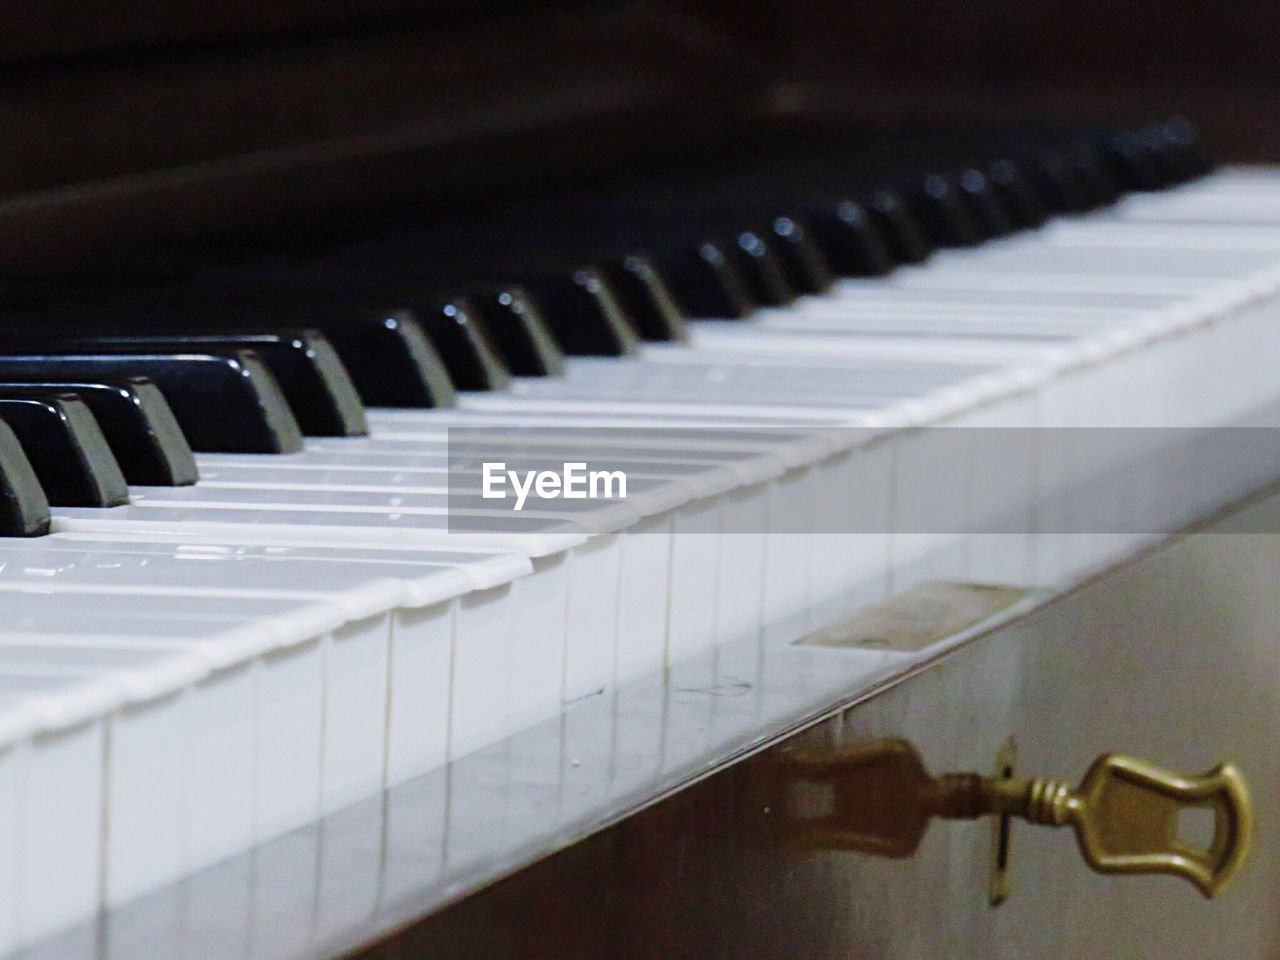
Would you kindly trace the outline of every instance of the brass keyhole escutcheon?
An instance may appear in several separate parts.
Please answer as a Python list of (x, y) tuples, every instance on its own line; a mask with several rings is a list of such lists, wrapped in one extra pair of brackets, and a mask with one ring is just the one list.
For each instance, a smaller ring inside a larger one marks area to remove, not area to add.
[[(1245, 861), (1252, 833), (1253, 811), (1248, 789), (1239, 771), (1228, 762), (1198, 776), (1181, 775), (1129, 756), (1107, 753), (1096, 759), (1075, 789), (1060, 780), (1014, 776), (1012, 744), (1005, 746), (993, 776), (965, 773), (930, 776), (914, 746), (904, 740), (890, 739), (849, 747), (787, 750), (781, 756), (781, 775), (768, 778), (774, 795), (766, 804), (775, 831), (786, 843), (806, 849), (844, 849), (893, 858), (914, 854), (932, 819), (995, 817), (995, 865), (989, 891), (992, 904), (1006, 897), (1010, 822), (1014, 817), (1042, 827), (1072, 827), (1085, 863), (1100, 873), (1174, 875), (1190, 881), (1208, 898), (1220, 891)], [(1183, 811), (1206, 809), (1213, 817), (1212, 837), (1205, 845), (1194, 845), (1179, 834)]]

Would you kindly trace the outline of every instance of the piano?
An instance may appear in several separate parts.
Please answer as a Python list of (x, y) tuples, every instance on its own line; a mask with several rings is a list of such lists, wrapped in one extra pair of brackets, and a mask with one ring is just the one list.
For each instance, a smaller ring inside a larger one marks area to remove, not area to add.
[[(841, 18), (821, 4), (488, 2), (168, 3), (21, 7), (0, 45), (6, 139), (0, 150), (0, 957), (78, 960), (468, 957), (1274, 957), (1280, 949), (1277, 840), (1280, 576), (1280, 169), (1219, 160), (1235, 118), (1209, 115), (1210, 136), (1158, 98), (1004, 105), (903, 84), (893, 30), (928, 41), (922, 22), (875, 4)], [(942, 17), (961, 49), (979, 41)]]

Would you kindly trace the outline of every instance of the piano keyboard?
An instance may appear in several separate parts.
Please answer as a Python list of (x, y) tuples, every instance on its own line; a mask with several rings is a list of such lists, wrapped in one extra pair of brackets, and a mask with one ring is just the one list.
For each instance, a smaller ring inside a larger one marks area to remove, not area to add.
[[(1062, 586), (1279, 475), (1273, 453), (1152, 490), (1105, 482), (1090, 489), (1099, 516), (1120, 518), (1158, 502), (1161, 530), (1073, 529), (1064, 492), (1104, 471), (1071, 431), (1261, 425), (1280, 396), (1280, 174), (1264, 169), (1223, 170), (1186, 182), (1187, 157), (1151, 148), (1134, 166), (1114, 161), (1127, 188), (1166, 186), (1101, 206), (1085, 172), (1026, 161), (1018, 179), (932, 178), (921, 201), (884, 192), (797, 240), (801, 216), (740, 237), (739, 253), (697, 249), (696, 231), (668, 247), (651, 222), (652, 260), (605, 255), (598, 275), (559, 275), (540, 254), (486, 279), (454, 248), (441, 260), (470, 296), (397, 313), (317, 308), (317, 324), (267, 323), (251, 311), (225, 335), (197, 308), (163, 335), (124, 323), (118, 336), (75, 339), (86, 316), (120, 316), (121, 302), (88, 299), (61, 312), (66, 338), (16, 333), (0, 350), (0, 464), (7, 538), (0, 541), (0, 950), (24, 944), (510, 736), (526, 727), (736, 639), (784, 644), (924, 578)], [(625, 499), (537, 502), (527, 513), (456, 493), (450, 472), (496, 460), (518, 469), (566, 452), (626, 467)], [(288, 269), (292, 291), (330, 264), (338, 283), (379, 282), (403, 240)], [(272, 300), (268, 268), (215, 270), (190, 285), (201, 297), (222, 290), (231, 306)], [(938, 426), (1007, 432), (1011, 445), (985, 455)], [(677, 296), (748, 313), (687, 319), (675, 306)], [(171, 284), (153, 306), (181, 315)], [(587, 209), (632, 210), (618, 198)], [(584, 240), (565, 227), (563, 249)]]

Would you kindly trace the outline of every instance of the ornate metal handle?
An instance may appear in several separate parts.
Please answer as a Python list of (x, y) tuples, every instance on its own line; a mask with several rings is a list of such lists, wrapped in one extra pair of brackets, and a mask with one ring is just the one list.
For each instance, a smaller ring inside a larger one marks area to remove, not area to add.
[[(1249, 848), (1253, 818), (1252, 803), (1243, 777), (1232, 764), (1223, 764), (1200, 776), (1180, 775), (1131, 757), (1110, 753), (1096, 759), (1076, 789), (1058, 780), (985, 777), (977, 774), (929, 776), (915, 747), (903, 740), (884, 740), (851, 748), (789, 752), (783, 761), (786, 775), (772, 782), (783, 792), (767, 808), (788, 839), (808, 848), (840, 848), (893, 857), (909, 856), (916, 849), (932, 818), (971, 819), (989, 815), (1021, 818), (1039, 826), (1072, 826), (1084, 859), (1096, 872), (1125, 874), (1162, 873), (1183, 877), (1208, 897), (1214, 896), (1241, 867)], [(1196, 847), (1178, 834), (1182, 812), (1198, 808), (1213, 812), (1213, 838), (1206, 848)]]

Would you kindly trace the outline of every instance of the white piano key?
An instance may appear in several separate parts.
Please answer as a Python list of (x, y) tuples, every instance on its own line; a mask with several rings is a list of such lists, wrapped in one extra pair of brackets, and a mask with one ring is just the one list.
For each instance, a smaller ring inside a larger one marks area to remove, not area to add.
[[(385, 781), (389, 788), (445, 764), (448, 759), (452, 662), (458, 611), (458, 603), (439, 603), (395, 612), (392, 625)], [(466, 642), (467, 637), (458, 636), (458, 642)]]
[(513, 552), (456, 546), (433, 548), (409, 544), (365, 543), (354, 539), (331, 543), (317, 540), (281, 538), (267, 535), (241, 536), (189, 532), (179, 525), (170, 530), (149, 529), (143, 534), (117, 530), (109, 534), (64, 532), (51, 534), (30, 543), (32, 548), (42, 550), (100, 550), (112, 553), (134, 553), (176, 557), (284, 560), (305, 564), (376, 564), (386, 568), (389, 576), (401, 578), (402, 587), (417, 597), (419, 587), (415, 573), (420, 567), (428, 578), (432, 567), (447, 566), (463, 568), (475, 587), (490, 587), (529, 573), (533, 569), (527, 557)]
[(795, 638), (803, 633), (807, 620), (813, 544), (811, 531), (815, 528), (814, 501), (810, 493), (813, 468), (802, 468), (791, 471), (771, 486), (766, 530), (763, 605), (765, 637), (789, 635)]
[(102, 776), (105, 717), (123, 701), (123, 690), (118, 683), (104, 676), (0, 674), (0, 748), (7, 756), (7, 774), (16, 778), (16, 808), (14, 815), (17, 849), (12, 864), (17, 868), (16, 897), (1, 908), (10, 910), (9, 922), (19, 942), (31, 942), (90, 915), (100, 904), (99, 870), (102, 835)]
[[(134, 650), (51, 643), (46, 636), (33, 643), (29, 637), (0, 634), (0, 662), (5, 670), (105, 677), (117, 683), (124, 693), (121, 708), (107, 723), (108, 759), (105, 784), (106, 812), (103, 867), (104, 903), (118, 904), (185, 870), (204, 865), (204, 861), (192, 861), (187, 845), (186, 808), (193, 795), (187, 793), (183, 766), (190, 750), (213, 747), (189, 721), (195, 708), (203, 720), (210, 711), (209, 699), (222, 684), (208, 677), (208, 666), (194, 653), (176, 650)], [(242, 821), (244, 831), (233, 831), (232, 847), (238, 849), (248, 840), (249, 804), (244, 776), (249, 766), (233, 769), (236, 779), (220, 788), (224, 801), (218, 823)], [(251, 716), (251, 700), (246, 698), (239, 711), (219, 718), (224, 723)], [(242, 719), (241, 753), (247, 757), (252, 733)], [(216, 766), (222, 753), (215, 750), (200, 755)], [(238, 792), (245, 796), (242, 805), (234, 803)]]
[(757, 484), (734, 491), (723, 498), (720, 509), (721, 545), (717, 574), (716, 597), (716, 621), (717, 641), (722, 644), (741, 639), (758, 637), (762, 628), (764, 615), (762, 586), (765, 578), (769, 497), (769, 484)]
[[(487, 610), (504, 608), (494, 615), (500, 623), (509, 617), (504, 605), (483, 602), (495, 592), (487, 590), (464, 608), (457, 626), (466, 640), (457, 654), (454, 670), (464, 678), (478, 676), (470, 670), (477, 658), (481, 664), (477, 681), (455, 686), (451, 746), (454, 756), (483, 745), (508, 730), (508, 718), (494, 718), (493, 703), (508, 703), (508, 679), (502, 679), (502, 695), (496, 700), (489, 695), (496, 677), (509, 678), (514, 651), (503, 626), (491, 642), (492, 627)], [(516, 588), (517, 603), (527, 598), (545, 597), (522, 622), (530, 642), (520, 652), (539, 651), (533, 662), (544, 669), (535, 674), (523, 669), (521, 691), (527, 695), (516, 705), (521, 717), (543, 716), (560, 705), (563, 693), (562, 675), (566, 627), (567, 581), (561, 559), (541, 564), (548, 572)], [(328, 785), (324, 791), (325, 807), (346, 800), (372, 782), (372, 763), (367, 761), (362, 774), (356, 777), (351, 764), (328, 757), (330, 739), (325, 736)], [(339, 642), (344, 636), (340, 631), (326, 656), (334, 662), (326, 671), (326, 677), (342, 676), (344, 684), (354, 683), (359, 671), (352, 672), (345, 656), (356, 649), (367, 649), (367, 642), (354, 647)], [(608, 642), (613, 622), (597, 624), (596, 634)], [(372, 735), (373, 708), (363, 712), (368, 721), (361, 729)], [(490, 631), (472, 629), (477, 619), (490, 625)], [(352, 758), (352, 750), (344, 750), (343, 757)], [(555, 587), (545, 582), (555, 577)], [(340, 661), (344, 670), (334, 669)], [(373, 680), (365, 677), (366, 688)]]
[[(227, 572), (216, 578), (224, 592), (237, 580), (256, 584), (260, 590), (298, 589), (303, 585), (289, 577), (311, 580), (303, 595), (341, 599), (341, 588), (355, 588), (362, 578), (384, 576), (405, 581), (411, 589), (407, 596), (381, 597), (383, 609), (408, 603), (422, 610), (399, 609), (392, 632), (387, 782), (395, 782), (443, 762), (448, 720), (450, 658), (453, 622), (452, 609), (441, 601), (472, 586), (494, 587), (532, 572), (529, 560), (508, 555), (468, 555), (455, 552), (399, 551), (400, 563), (390, 566), (376, 562), (397, 551), (348, 548), (362, 559), (338, 566), (330, 562), (327, 584), (316, 555), (332, 560), (342, 557), (343, 548), (326, 548), (304, 544), (264, 560), (261, 548), (253, 553), (259, 562), (249, 564), (245, 545), (238, 545), (236, 558), (219, 566)], [(544, 618), (533, 608), (525, 608), (530, 649), (539, 653), (533, 662), (542, 666), (542, 673), (534, 677), (536, 696), (559, 705), (561, 660), (565, 626), (555, 605), (564, 608), (563, 557), (557, 557), (545, 576), (531, 579), (529, 585), (539, 584), (534, 595), (547, 595), (550, 605)], [(579, 623), (594, 643), (611, 649), (612, 605), (603, 616)], [(83, 550), (87, 543), (118, 549), (115, 540), (90, 541), (88, 535), (55, 535), (50, 539)], [(270, 664), (271, 681), (307, 668), (287, 658)], [(280, 829), (282, 823), (306, 822), (304, 817), (267, 813), (268, 835)], [(375, 608), (365, 603), (357, 607), (347, 606), (348, 614), (355, 616)], [(189, 556), (194, 545), (186, 539), (179, 541)], [(156, 558), (148, 555), (148, 571), (156, 571)], [(146, 553), (155, 554), (161, 545), (149, 542)], [(416, 572), (411, 560), (431, 574)], [(459, 576), (447, 576), (446, 562)], [(281, 742), (282, 752), (288, 749), (289, 736)], [(280, 780), (268, 769), (260, 775)], [(297, 766), (286, 755), (287, 770)], [(303, 694), (285, 695), (286, 703)], [(214, 554), (215, 559), (226, 560), (225, 554)], [(469, 583), (457, 578), (467, 574)], [(538, 709), (546, 713), (545, 701)]]
[(390, 612), (346, 623), (334, 631), (324, 644), (324, 724), (322, 738), (320, 811), (322, 815), (335, 811), (377, 792), (382, 787), (387, 733), (386, 724), (388, 697)]
[[(135, 671), (134, 680), (125, 686), (126, 708), (109, 722), (110, 760), (105, 787), (107, 808), (103, 902), (115, 906), (176, 875), (246, 847), (253, 837), (252, 765), (255, 738), (252, 663), (243, 653), (259, 654), (270, 648), (295, 644), (309, 636), (316, 640), (335, 623), (304, 616), (297, 601), (289, 605), (294, 635), (283, 645), (268, 621), (241, 614), (237, 623), (234, 597), (220, 592), (218, 618), (212, 624), (230, 627), (232, 646), (242, 654), (237, 662), (218, 659), (219, 636), (214, 631), (192, 644), (192, 610), (188, 607), (182, 626), (175, 628), (162, 620), (136, 616), (130, 612), (138, 597), (119, 585), (113, 590), (81, 581), (76, 598), (93, 601), (97, 656), (121, 657), (143, 646), (154, 660), (181, 651), (188, 669), (206, 675), (215, 663), (220, 668), (211, 678), (194, 683), (195, 675), (174, 677), (172, 670)], [(51, 646), (59, 632), (74, 628), (59, 587), (74, 590), (75, 583), (58, 583), (39, 592), (6, 590), (7, 598), (45, 601), (35, 616), (16, 617), (26, 631), (44, 627), (37, 633), (5, 633), (0, 642), (31, 641)], [(254, 622), (267, 639), (245, 651), (244, 624)], [(341, 740), (320, 740), (332, 752), (341, 760)], [(235, 772), (227, 786), (219, 786), (219, 775)], [(341, 763), (330, 762), (330, 769), (342, 773)], [(378, 716), (379, 743), (383, 732), (382, 715)], [(338, 690), (346, 689), (347, 681), (339, 677)], [(172, 631), (167, 639), (156, 627)], [(61, 571), (79, 575), (79, 567)], [(49, 551), (37, 555), (47, 563)], [(379, 749), (378, 782), (382, 774)]]
[[(514, 516), (509, 506), (491, 506), (474, 495), (388, 493), (333, 487), (317, 489), (233, 487), (196, 488), (131, 488), (131, 506), (120, 508), (143, 512), (154, 506), (169, 508), (176, 506), (197, 510), (244, 509), (312, 510), (360, 513), (371, 517), (434, 518), (441, 522), (476, 516), (506, 518)], [(527, 505), (520, 518), (560, 520), (576, 525), (586, 533), (612, 532), (634, 522), (640, 516), (627, 502), (596, 500), (555, 500), (553, 505), (543, 500), (537, 506)]]
[[(535, 559), (535, 575), (513, 583), (512, 607), (520, 613), (512, 620), (510, 682), (506, 703), (509, 730), (518, 731), (558, 713), (563, 703), (565, 655), (571, 565), (565, 555)], [(607, 643), (607, 633), (600, 640)]]
[[(294, 464), (287, 468), (277, 468), (268, 463), (249, 463), (201, 460), (202, 483), (228, 487), (233, 486), (261, 485), (265, 488), (321, 486), (343, 483), (377, 488), (388, 476), (396, 478), (395, 483), (406, 477), (421, 485), (437, 484), (447, 491), (451, 474), (479, 488), (482, 474), (479, 469), (463, 471), (460, 463), (451, 470), (449, 457), (442, 455), (413, 457), (413, 469), (407, 469), (404, 462), (381, 466), (365, 462), (358, 465), (335, 465), (316, 463)], [(706, 463), (669, 461), (652, 465), (629, 459), (627, 469), (628, 480), (666, 481), (671, 489), (660, 491), (663, 498), (675, 496), (682, 485), (708, 496), (736, 486), (736, 472), (727, 467)], [(511, 458), (507, 453), (495, 452), (511, 470), (523, 471), (546, 467), (546, 458), (532, 460)], [(641, 484), (642, 503), (651, 485)], [(656, 499), (657, 509), (664, 508), (663, 500)], [(477, 457), (472, 457), (475, 463), (483, 462)]]
[(316, 819), (320, 814), (322, 759), (324, 752), (323, 730), (326, 702), (324, 696), (325, 662), (319, 638), (313, 643), (267, 653), (259, 660), (257, 705), (258, 736), (253, 763), (254, 803), (253, 840), (259, 843)]
[(19, 942), (18, 915), (19, 890), (22, 880), (19, 857), (20, 768), (19, 749), (12, 745), (0, 746), (0, 952), (6, 953), (15, 949)]
[[(769, 455), (791, 465), (807, 462), (826, 453), (831, 443), (823, 427), (839, 423), (828, 416), (827, 422), (798, 429), (779, 423), (711, 429), (692, 427), (678, 419), (660, 428), (637, 426), (632, 422), (600, 417), (589, 425), (581, 422), (582, 407), (593, 406), (590, 390), (570, 402), (544, 414), (544, 418), (552, 413), (568, 421), (563, 430), (558, 428), (505, 430), (481, 421), (474, 431), (459, 430), (461, 423), (455, 423), (452, 435), (434, 424), (429, 414), (421, 414), (425, 422), (396, 422), (394, 429), (383, 429), (361, 445), (366, 452), (400, 455), (415, 450), (408, 443), (420, 445), (415, 449), (476, 457), (490, 452), (507, 457), (532, 457), (549, 450), (556, 453), (584, 452), (600, 456), (629, 456), (655, 465), (673, 459), (678, 463), (730, 460), (742, 470), (753, 466), (755, 457), (764, 454), (763, 468), (770, 469)], [(322, 452), (350, 451), (354, 448), (331, 441), (317, 441), (315, 447)], [(519, 410), (536, 401), (510, 399), (506, 402)], [(684, 411), (696, 411), (697, 407), (684, 407)]]
[[(814, 512), (815, 516), (811, 542), (810, 622), (815, 627), (830, 623), (852, 614), (858, 605), (879, 597), (883, 587), (887, 551), (888, 488), (874, 483), (869, 473), (874, 466), (871, 449), (864, 445), (831, 458), (816, 467)], [(874, 524), (877, 498), (883, 499), (883, 519), (879, 525)], [(877, 554), (877, 545), (882, 545), (886, 552)]]
[(715, 601), (718, 580), (721, 549), (720, 538), (720, 504), (714, 500), (702, 500), (694, 503), (677, 512), (673, 520), (669, 558), (669, 589), (667, 613), (667, 638), (664, 662), (669, 665), (697, 655), (715, 644), (717, 605)]
[[(231, 833), (230, 849), (242, 849), (249, 839), (248, 762), (232, 766), (236, 779), (225, 785), (211, 784), (223, 797), (214, 820), (187, 820), (194, 792), (185, 767), (193, 749), (210, 764), (227, 772), (225, 743), (207, 740), (205, 721), (218, 714), (218, 723), (239, 729), (233, 751), (246, 762), (252, 745), (252, 701), (247, 695), (235, 709), (219, 713), (220, 702), (210, 703), (225, 689), (226, 673), (211, 674), (205, 658), (179, 641), (165, 645), (152, 635), (143, 649), (124, 645), (83, 645), (77, 636), (6, 631), (0, 634), (0, 669), (92, 678), (111, 683), (119, 692), (119, 712), (104, 711), (109, 762), (94, 775), (105, 775), (105, 827), (99, 867), (99, 847), (92, 850), (92, 872), (95, 879), (101, 872), (103, 903), (114, 905), (155, 886), (182, 871), (204, 865), (205, 861), (192, 859), (190, 847), (208, 834)], [(109, 629), (129, 630), (129, 622), (111, 618), (105, 610), (96, 621)], [(110, 607), (110, 601), (96, 596), (98, 607)], [(44, 739), (34, 747), (31, 756), (39, 756)], [(190, 724), (193, 709), (203, 725)], [(194, 834), (187, 828), (192, 821), (201, 825)], [(139, 630), (155, 624), (143, 622), (134, 625)]]
[(509, 731), (507, 705), (511, 682), (512, 655), (511, 648), (516, 622), (511, 604), (506, 601), (513, 593), (512, 585), (504, 585), (487, 590), (473, 591), (462, 598), (457, 614), (457, 638), (452, 655), (451, 702), (449, 732), (449, 757), (453, 759), (488, 745), (506, 736)]
[(187, 822), (186, 872), (203, 868), (251, 844), (255, 819), (255, 794), (252, 774), (256, 742), (257, 664), (218, 672), (193, 690), (187, 712), (186, 760), (184, 810)]
[(622, 536), (614, 535), (593, 538), (589, 543), (577, 548), (578, 558), (571, 571), (566, 626), (563, 699), (567, 705), (588, 696), (609, 693), (614, 681), (618, 625), (618, 602), (621, 572)]
[[(108, 765), (105, 785), (106, 832), (103, 839), (104, 869), (103, 905), (111, 909), (163, 883), (166, 878), (184, 872), (185, 810), (184, 767), (186, 755), (190, 702), (179, 693), (137, 709), (123, 709), (109, 727)], [(240, 843), (248, 839), (248, 814), (246, 810), (245, 834)]]
[[(397, 758), (396, 777), (406, 776), (405, 752), (420, 738), (440, 744), (446, 739), (447, 710), (412, 708), (429, 690), (443, 687), (444, 703), (448, 704), (449, 640), (441, 644), (441, 616), (399, 616), (392, 641), (391, 611), (403, 605), (440, 605), (474, 587), (463, 566), (429, 565), (412, 572), (406, 562), (391, 567), (370, 561), (340, 565), (218, 555), (201, 561), (219, 571), (218, 588), (186, 587), (189, 595), (266, 596), (323, 599), (344, 609), (346, 623), (335, 627), (323, 644), (324, 705), (321, 753), (320, 812), (336, 809), (383, 787), (383, 754)], [(566, 603), (565, 556), (537, 559), (539, 570), (516, 586), (522, 607), (526, 661), (516, 665), (525, 696), (511, 704), (522, 724), (560, 708)], [(93, 555), (98, 565), (64, 563), (57, 586), (63, 590), (89, 589), (113, 578), (119, 590), (142, 594), (185, 589), (189, 561), (149, 555), (139, 557), (101, 552)], [(408, 653), (433, 650), (438, 676), (414, 676), (421, 662)], [(78, 551), (45, 551), (33, 554), (44, 569), (60, 556), (81, 560)], [(131, 562), (146, 585), (119, 583), (121, 570)], [(424, 715), (435, 717), (435, 729), (419, 729), (413, 724)], [(393, 709), (388, 707), (388, 689), (402, 692)], [(391, 643), (406, 656), (393, 661)], [(446, 628), (453, 624), (447, 610), (442, 618)], [(401, 589), (404, 581), (412, 581), (412, 590)], [(402, 664), (407, 674), (391, 669)], [(418, 552), (404, 558), (429, 556)], [(479, 708), (493, 710), (492, 702)]]
[(102, 840), (104, 724), (102, 720), (91, 720), (62, 732), (46, 735), (23, 750), (18, 814), (20, 879), (17, 905), (19, 936), (25, 942), (37, 940), (92, 915), (101, 906), (99, 879)]
[(574, 523), (521, 516), (496, 516), (490, 519), (469, 518), (466, 532), (450, 530), (443, 515), (409, 516), (371, 511), (359, 512), (302, 504), (274, 504), (266, 506), (215, 504), (216, 509), (152, 505), (143, 510), (130, 505), (105, 509), (58, 508), (52, 524), (55, 532), (137, 532), (151, 530), (159, 533), (179, 527), (196, 535), (257, 537), (262, 536), (289, 540), (306, 539), (330, 542), (350, 539), (390, 546), (399, 545), (500, 550), (514, 550), (532, 557), (552, 554), (584, 542), (588, 536)]
[(656, 517), (642, 521), (622, 543), (618, 598), (616, 651), (613, 684), (617, 686), (662, 668), (664, 662), (670, 591), (670, 563), (672, 548), (672, 518)]

